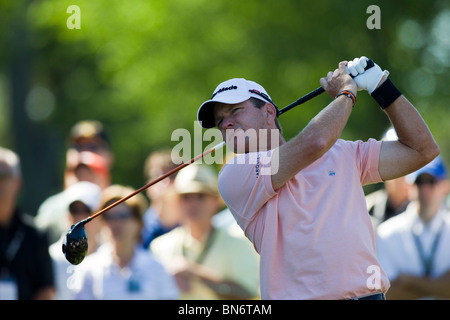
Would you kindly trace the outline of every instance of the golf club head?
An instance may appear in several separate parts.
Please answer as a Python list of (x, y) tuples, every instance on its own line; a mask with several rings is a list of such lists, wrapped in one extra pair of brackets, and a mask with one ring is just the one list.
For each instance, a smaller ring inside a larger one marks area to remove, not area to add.
[(83, 220), (71, 226), (64, 239), (62, 246), (62, 250), (66, 258), (71, 264), (76, 265), (80, 264), (84, 259), (87, 253), (88, 247), (88, 241), (84, 225), (89, 221)]

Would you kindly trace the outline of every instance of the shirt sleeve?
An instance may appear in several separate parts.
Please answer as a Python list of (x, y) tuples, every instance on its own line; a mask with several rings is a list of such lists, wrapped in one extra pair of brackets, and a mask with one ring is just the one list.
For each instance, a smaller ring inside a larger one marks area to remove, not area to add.
[(364, 142), (360, 140), (353, 142), (349, 142), (347, 145), (351, 148), (355, 158), (356, 165), (360, 171), (360, 180), (362, 185), (364, 185), (382, 182), (382, 179), (379, 173), (378, 166), (379, 168), (379, 159), (381, 150), (381, 146), (382, 142), (374, 139), (369, 139), (368, 141)]
[(265, 204), (269, 199), (276, 195), (272, 185), (270, 172), (271, 158), (271, 151), (265, 152), (251, 153), (238, 156), (230, 161), (224, 166), (219, 174), (218, 185), (221, 195), (228, 207), (232, 212), (241, 228), (245, 230), (248, 225), (253, 219), (255, 215)]

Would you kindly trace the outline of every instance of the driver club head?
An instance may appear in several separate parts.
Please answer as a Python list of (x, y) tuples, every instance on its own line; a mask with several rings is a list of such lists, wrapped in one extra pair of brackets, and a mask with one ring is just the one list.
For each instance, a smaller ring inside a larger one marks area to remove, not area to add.
[(80, 264), (84, 259), (87, 253), (88, 247), (88, 241), (84, 225), (89, 221), (83, 220), (71, 226), (64, 239), (62, 246), (62, 250), (66, 258), (71, 264), (76, 265)]

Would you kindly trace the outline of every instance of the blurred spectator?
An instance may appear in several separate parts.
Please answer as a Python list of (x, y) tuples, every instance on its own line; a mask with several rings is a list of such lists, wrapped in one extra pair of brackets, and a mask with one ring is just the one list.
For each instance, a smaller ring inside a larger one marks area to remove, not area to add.
[[(384, 182), (384, 188), (369, 194), (366, 196), (366, 200), (368, 211), (371, 216), (372, 222), (375, 229), (377, 228), (379, 224), (393, 217), (406, 210), (406, 208), (410, 202), (411, 192), (411, 185), (404, 176), (396, 179), (388, 180)], [(382, 140), (389, 141), (399, 140), (394, 129), (390, 128), (385, 134)]]
[(55, 294), (52, 263), (48, 251), (48, 244), (46, 236), (37, 230), (32, 222), (32, 217), (23, 214), (17, 209), (16, 200), (21, 188), (22, 180), (19, 157), (10, 150), (0, 147), (0, 300), (7, 299), (18, 299), (22, 300), (37, 299), (52, 299)]
[(387, 299), (450, 298), (450, 215), (445, 206), (445, 199), (449, 191), (449, 183), (447, 179), (447, 171), (440, 155), (427, 165), (409, 176), (417, 187), (418, 200), (410, 204), (405, 212), (381, 224), (377, 230), (377, 252), (380, 263), (391, 281), (391, 287), (387, 293)]
[[(64, 191), (64, 195), (68, 204), (67, 210), (68, 214), (69, 225), (73, 225), (80, 221), (85, 219), (94, 213), (100, 208), (101, 202), (101, 190), (99, 186), (90, 182), (82, 181), (71, 186)], [(60, 240), (50, 246), (49, 251), (52, 258), (55, 272), (56, 288), (56, 295), (55, 299), (60, 300), (66, 300), (74, 298), (74, 273), (77, 267), (69, 263), (62, 252), (62, 243), (67, 233), (63, 233)], [(86, 224), (85, 228), (88, 240), (88, 255), (96, 251), (102, 241), (100, 234), (102, 223), (102, 219), (93, 219), (90, 223)]]
[[(97, 251), (87, 257), (77, 270), (75, 275), (76, 281), (77, 299), (97, 299), (101, 300), (118, 299), (177, 299), (178, 291), (174, 278), (166, 272), (161, 264), (146, 250), (140, 246), (143, 223), (142, 217), (147, 207), (146, 199), (141, 193), (137, 195), (103, 213), (101, 217), (105, 220), (107, 234), (106, 241)], [(101, 208), (105, 208), (120, 199), (132, 193), (133, 189), (118, 185), (112, 185), (103, 191)]]
[[(68, 218), (67, 204), (67, 199), (64, 189), (63, 191), (47, 199), (40, 207), (38, 211), (38, 214), (35, 219), (38, 227), (49, 232), (51, 242), (56, 242), (63, 232), (65, 234), (70, 226)], [(79, 162), (74, 168), (74, 176), (77, 180), (73, 180), (69, 187), (77, 183), (82, 181), (94, 183), (103, 189), (110, 184), (110, 174), (105, 162), (101, 157), (94, 153), (85, 151), (79, 153)]]
[(78, 161), (75, 167), (70, 170), (73, 174), (74, 180), (67, 186), (70, 186), (80, 181), (88, 181), (96, 184), (103, 190), (111, 184), (111, 177), (109, 168), (106, 161), (102, 157), (95, 153), (88, 151), (83, 151), (78, 154)]
[[(108, 176), (114, 162), (114, 156), (111, 150), (109, 138), (103, 126), (99, 121), (88, 120), (84, 120), (75, 124), (71, 130), (68, 139), (68, 149), (66, 155), (66, 168), (64, 182), (65, 180), (65, 188), (80, 180), (75, 177), (75, 169), (80, 162), (80, 153), (87, 151), (100, 156), (104, 161), (100, 170), (104, 171), (105, 167), (107, 172), (103, 172), (105, 176), (105, 181), (99, 186), (103, 189), (110, 185), (110, 181), (106, 179)], [(91, 162), (95, 162), (99, 160), (91, 160)]]
[[(179, 225), (180, 219), (179, 211), (169, 210), (169, 208), (163, 211), (166, 195), (172, 187), (176, 174), (176, 172), (165, 179), (152, 186), (145, 191), (150, 200), (150, 206), (147, 210), (144, 215), (143, 242), (144, 248), (148, 248), (152, 240), (161, 235), (166, 233)], [(149, 182), (167, 173), (178, 166), (172, 161), (170, 150), (159, 150), (150, 154), (145, 161), (144, 172), (148, 182)]]
[[(79, 181), (89, 181), (97, 184), (103, 189), (111, 184), (110, 170), (114, 160), (114, 157), (110, 149), (110, 143), (105, 131), (101, 123), (97, 121), (79, 121), (71, 130), (68, 140), (68, 149), (66, 155), (66, 166), (64, 176), (64, 190)], [(49, 238), (51, 243), (57, 241), (62, 233), (67, 231), (67, 204), (62, 190), (61, 192), (51, 196), (44, 201), (39, 208), (35, 220), (38, 228), (49, 231)]]
[(221, 201), (217, 188), (217, 176), (212, 168), (204, 165), (192, 164), (180, 171), (175, 179), (176, 198), (169, 202), (178, 207), (182, 215), (183, 224), (166, 234), (154, 240), (151, 245), (151, 251), (161, 259), (165, 265), (174, 275), (180, 290), (182, 299), (250, 299), (259, 297), (259, 258), (251, 243), (245, 238), (232, 236), (225, 228), (216, 228), (212, 225), (211, 218), (221, 208)]

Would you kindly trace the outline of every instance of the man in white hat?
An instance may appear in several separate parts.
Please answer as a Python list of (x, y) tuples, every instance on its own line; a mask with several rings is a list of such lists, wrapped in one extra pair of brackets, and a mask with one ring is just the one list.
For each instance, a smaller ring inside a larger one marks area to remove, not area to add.
[[(366, 71), (367, 57), (361, 57), (349, 62), (343, 60), (336, 69), (320, 80), (320, 84), (333, 100), (324, 108), (289, 142), (280, 135), (274, 138), (268, 134), (264, 136), (260, 132), (277, 130), (279, 126), (277, 122), (278, 109), (263, 87), (245, 79), (231, 79), (220, 84), (214, 92), (212, 98), (201, 105), (198, 111), (198, 120), (204, 128), (218, 127), (227, 145), (241, 139), (244, 147), (233, 147), (244, 153), (222, 167), (218, 182), (220, 193), (246, 235), (253, 243), (261, 258), (261, 298), (266, 299), (382, 299), (389, 286), (387, 276), (380, 267), (376, 256), (373, 227), (368, 214), (362, 186), (396, 178), (414, 171), (434, 159), (441, 152), (427, 126), (418, 112), (387, 77), (389, 73), (376, 64)], [(355, 105), (357, 90), (367, 90), (388, 116), (398, 134), (398, 141), (345, 141), (339, 138)]]
[(33, 299), (42, 300), (53, 299), (55, 290), (54, 283), (54, 272), (48, 250), (48, 241), (45, 233), (37, 230), (33, 222), (33, 217), (21, 211), (17, 201), (20, 194), (23, 178), (18, 154), (11, 150), (0, 146), (0, 300), (29, 300)]
[(181, 226), (155, 239), (151, 244), (151, 249), (174, 275), (181, 293), (181, 299), (244, 299), (257, 298), (259, 294), (258, 264), (259, 259), (250, 242), (245, 238), (233, 236), (224, 228), (217, 228), (213, 226), (211, 219), (219, 210), (221, 206), (221, 200), (217, 188), (217, 175), (210, 166), (193, 164), (179, 171), (175, 179), (176, 194), (171, 204), (176, 203), (183, 222)]

